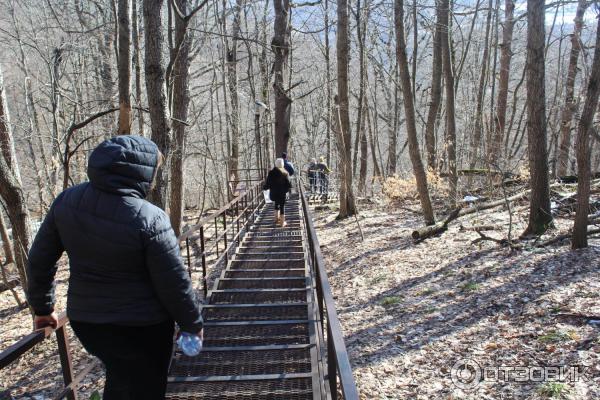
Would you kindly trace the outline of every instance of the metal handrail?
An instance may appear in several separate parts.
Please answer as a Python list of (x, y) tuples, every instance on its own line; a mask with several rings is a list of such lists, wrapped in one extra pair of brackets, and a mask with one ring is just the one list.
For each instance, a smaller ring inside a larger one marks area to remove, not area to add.
[(72, 362), (70, 346), (65, 329), (68, 319), (64, 311), (58, 317), (58, 323), (56, 328), (47, 327), (35, 330), (7, 348), (0, 353), (0, 370), (8, 366), (49, 337), (55, 332), (63, 377), (64, 387), (55, 399), (59, 399), (66, 398), (70, 400), (77, 400), (76, 388), (86, 375), (98, 364), (95, 360), (91, 362), (75, 377)]
[(308, 204), (302, 184), (298, 185), (302, 204), (303, 215), (308, 241), (311, 263), (316, 276), (317, 303), (322, 326), (326, 325), (327, 333), (326, 341), (327, 347), (327, 370), (332, 400), (337, 399), (337, 390), (338, 376), (340, 387), (345, 400), (358, 400), (359, 396), (343, 337), (342, 329), (336, 312), (335, 303), (328, 279), (324, 261)]
[[(241, 236), (247, 231), (250, 224), (254, 222), (257, 213), (264, 201), (262, 194), (262, 183), (260, 182), (243, 192), (218, 210), (203, 218), (196, 224), (185, 231), (179, 238), (180, 243), (185, 240), (186, 260), (190, 278), (195, 266), (200, 266), (202, 271), (202, 287), (205, 300), (208, 293), (208, 273), (207, 256), (215, 254), (217, 258), (212, 263), (213, 268), (217, 266), (222, 262), (228, 263), (230, 254), (240, 240)], [(190, 247), (200, 248), (200, 252), (195, 254), (197, 260), (192, 262)], [(214, 234), (211, 238), (207, 238), (205, 233), (208, 227), (214, 227)], [(211, 246), (207, 246), (208, 239), (213, 241)], [(220, 243), (223, 245), (222, 249), (218, 248)], [(219, 232), (219, 224), (223, 226)], [(227, 220), (230, 215), (230, 221)]]

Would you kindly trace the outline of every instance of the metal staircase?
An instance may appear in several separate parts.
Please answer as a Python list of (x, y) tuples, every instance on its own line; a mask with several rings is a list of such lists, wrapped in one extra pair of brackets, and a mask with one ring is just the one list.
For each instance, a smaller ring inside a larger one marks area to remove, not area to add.
[(167, 399), (317, 399), (326, 398), (323, 372), (321, 368), (315, 305), (314, 282), (307, 266), (299, 198), (296, 193), (286, 204), (286, 228), (275, 227), (272, 203), (264, 206), (218, 279), (209, 293), (203, 311), (205, 322), (205, 338), (203, 351), (196, 357), (188, 357), (176, 350), (171, 364)]

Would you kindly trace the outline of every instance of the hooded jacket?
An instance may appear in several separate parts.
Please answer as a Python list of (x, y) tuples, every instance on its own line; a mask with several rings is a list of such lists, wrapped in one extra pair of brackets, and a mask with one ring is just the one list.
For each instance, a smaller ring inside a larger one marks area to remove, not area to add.
[(275, 167), (269, 171), (264, 185), (263, 186), (263, 190), (270, 190), (269, 196), (272, 201), (279, 202), (285, 200), (287, 192), (291, 189), (292, 186), (289, 177), (289, 175), (285, 169)]
[(130, 326), (146, 326), (174, 319), (184, 331), (197, 332), (202, 328), (202, 319), (189, 276), (182, 262), (178, 242), (167, 216), (164, 211), (145, 200), (156, 172), (160, 151), (152, 141), (138, 136), (117, 136), (102, 143), (93, 151), (89, 159), (87, 172), (90, 181), (65, 190), (54, 201), (36, 236), (29, 253), (27, 298), (37, 316), (50, 314), (54, 309), (54, 278), (57, 268), (56, 263), (65, 250), (69, 258), (70, 272), (66, 314), (72, 320), (91, 323), (107, 323)]

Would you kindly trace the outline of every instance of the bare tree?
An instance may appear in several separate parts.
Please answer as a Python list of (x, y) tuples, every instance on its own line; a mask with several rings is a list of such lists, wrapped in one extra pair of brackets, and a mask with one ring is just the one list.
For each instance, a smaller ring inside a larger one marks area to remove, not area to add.
[(288, 68), (288, 59), (290, 50), (291, 30), (289, 14), (290, 16), (291, 5), (289, 0), (273, 0), (275, 13), (274, 34), (271, 43), (271, 49), (274, 54), (273, 67), (272, 72), (274, 76), (274, 80), (273, 87), (275, 99), (275, 151), (277, 156), (287, 149), (290, 138), (290, 124), (292, 99), (289, 95), (289, 89), (285, 89), (286, 75)]
[(577, 100), (575, 97), (575, 79), (576, 79), (579, 55), (581, 50), (581, 33), (583, 26), (583, 16), (590, 3), (586, 0), (579, 0), (574, 21), (573, 33), (571, 36), (571, 52), (570, 52), (568, 69), (565, 87), (565, 102), (561, 113), (560, 132), (560, 141), (556, 163), (556, 176), (561, 177), (567, 175), (569, 164), (569, 156), (571, 144), (571, 133), (573, 122), (573, 117), (577, 109)]
[[(181, 15), (175, 12), (175, 39), (177, 43), (182, 42), (173, 69), (173, 89), (172, 114), (174, 118), (173, 125), (173, 151), (171, 167), (170, 219), (176, 235), (180, 235), (184, 206), (184, 198), (185, 186), (184, 165), (186, 134), (186, 124), (190, 100), (189, 83), (190, 52), (192, 40), (192, 32), (187, 29), (187, 25)], [(185, 15), (189, 12), (189, 0), (175, 0), (179, 11)]]
[(164, 28), (162, 10), (165, 0), (143, 0), (143, 7), (145, 38), (145, 74), (146, 86), (151, 125), (151, 138), (158, 146), (164, 157), (164, 167), (157, 177), (156, 186), (150, 191), (148, 199), (163, 209), (167, 206), (167, 198), (168, 182), (167, 175), (170, 163), (171, 129), (167, 104), (165, 71), (163, 51), (164, 41)]
[(445, 82), (446, 106), (446, 135), (445, 139), (448, 163), (450, 190), (450, 199), (452, 203), (456, 203), (458, 175), (457, 174), (456, 151), (456, 130), (454, 72), (453, 73), (452, 57), (450, 49), (450, 27), (449, 23), (450, 5), (449, 0), (441, 0), (439, 7), (441, 12), (440, 17), (440, 24), (442, 28), (441, 44), (442, 50), (442, 59)]
[(341, 178), (340, 187), (340, 210), (338, 218), (344, 218), (356, 214), (356, 210), (355, 201), (352, 184), (353, 178), (352, 174), (351, 151), (352, 147), (349, 114), (348, 71), (349, 59), (348, 4), (347, 0), (338, 0), (337, 15), (337, 34), (336, 38), (337, 56), (337, 72), (338, 94), (336, 97), (336, 128), (338, 147), (338, 154), (340, 161)]
[[(436, 170), (436, 136), (435, 131), (441, 100), (442, 56), (442, 47), (441, 43), (442, 33), (439, 11), (436, 14), (436, 20), (433, 40), (432, 77), (430, 100), (425, 131), (425, 138), (427, 153), (427, 164), (430, 169)], [(436, 9), (439, 10), (439, 5)]]
[(529, 223), (522, 236), (542, 234), (548, 227), (552, 220), (550, 208), (547, 144), (545, 92), (545, 25), (544, 20), (545, 9), (543, 0), (527, 0), (527, 90), (527, 109), (528, 119), (527, 124), (531, 195), (530, 204)]
[(405, 40), (403, 0), (395, 0), (394, 14), (395, 18), (396, 54), (400, 77), (400, 81), (403, 95), (410, 157), (412, 164), (424, 218), (427, 225), (431, 225), (435, 223), (435, 219), (427, 187), (427, 177), (422, 162), (419, 149), (415, 117), (415, 113), (408, 62), (406, 52), (406, 44)]
[(21, 182), (20, 172), (18, 166), (6, 99), (2, 69), (0, 69), (0, 201), (0, 206), (5, 210), (13, 230), (13, 254), (22, 287), (26, 287), (27, 281), (26, 271), (27, 257), (31, 237), (29, 213), (26, 202), (25, 194)]
[(119, 115), (118, 134), (130, 134), (132, 121), (131, 94), (131, 69), (132, 59), (131, 55), (132, 43), (132, 34), (131, 25), (132, 13), (131, 0), (118, 0), (118, 54), (119, 104), (120, 110)]
[(596, 30), (596, 43), (593, 64), (591, 70), (591, 74), (588, 82), (586, 98), (582, 114), (579, 122), (577, 138), (577, 155), (578, 177), (577, 200), (576, 213), (572, 237), (572, 249), (587, 247), (587, 233), (589, 206), (590, 186), (590, 177), (591, 149), (589, 144), (592, 125), (594, 115), (597, 111), (600, 92), (600, 17)]

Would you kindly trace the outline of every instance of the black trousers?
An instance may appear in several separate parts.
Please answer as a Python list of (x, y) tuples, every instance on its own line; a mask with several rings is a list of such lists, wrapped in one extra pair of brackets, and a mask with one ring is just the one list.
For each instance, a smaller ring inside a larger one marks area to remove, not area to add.
[(274, 200), (274, 206), (275, 210), (279, 210), (282, 215), (286, 214), (285, 213), (284, 211), (285, 203), (286, 200), (284, 196), (283, 198), (279, 198)]
[(95, 324), (71, 321), (72, 328), (86, 350), (97, 357), (104, 363), (106, 370), (106, 378), (103, 400), (163, 400), (165, 396), (169, 363), (173, 345), (174, 321), (168, 321), (155, 325), (139, 327), (131, 327), (109, 324)]

